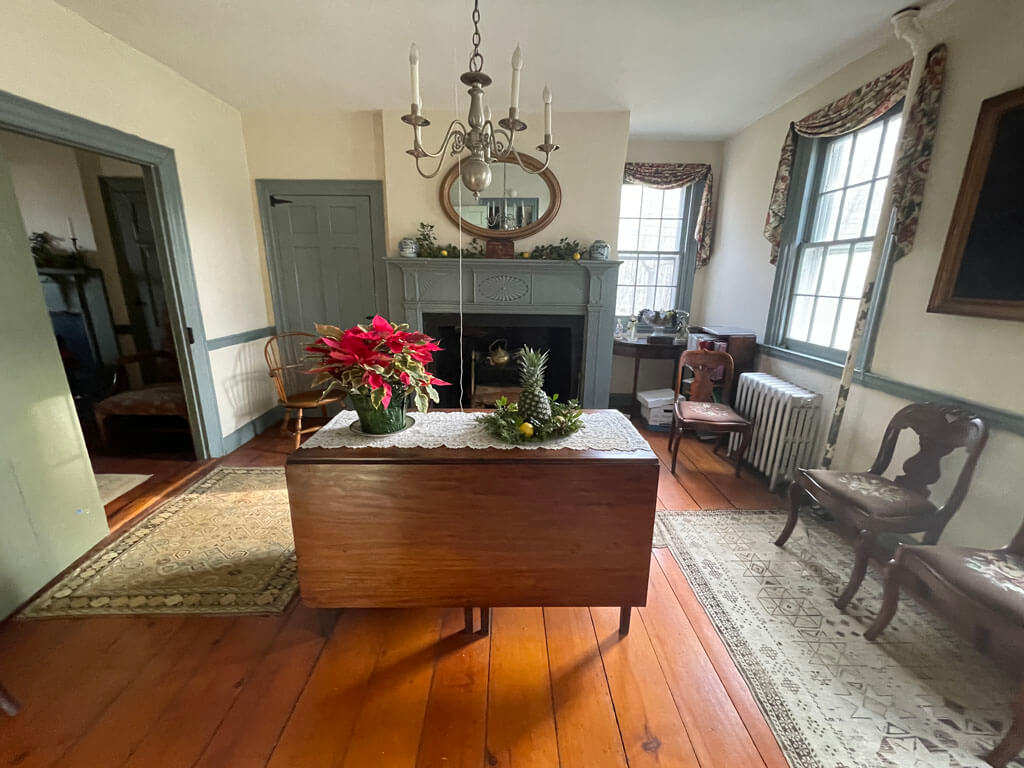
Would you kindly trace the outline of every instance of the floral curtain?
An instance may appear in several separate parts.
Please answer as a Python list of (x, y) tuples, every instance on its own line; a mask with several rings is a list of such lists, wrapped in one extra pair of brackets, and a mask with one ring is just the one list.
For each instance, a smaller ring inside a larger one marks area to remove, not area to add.
[[(820, 137), (840, 136), (860, 129), (887, 112), (906, 96), (913, 60), (908, 61), (826, 106), (791, 124), (785, 140), (765, 222), (764, 235), (771, 244), (771, 264), (777, 261), (788, 197), (797, 136)], [(929, 52), (924, 72), (908, 114), (907, 123), (892, 177), (897, 243), (892, 258), (899, 258), (909, 250), (913, 243), (936, 128), (946, 61), (946, 45), (940, 44)]]
[(653, 188), (665, 190), (685, 187), (702, 181), (706, 182), (701, 200), (699, 212), (693, 236), (697, 244), (696, 267), (702, 267), (708, 263), (711, 253), (713, 218), (712, 202), (713, 188), (713, 177), (710, 165), (693, 163), (686, 164), (664, 163), (626, 163), (623, 178), (624, 183), (642, 184)]
[(913, 246), (936, 132), (947, 58), (947, 47), (942, 43), (930, 51), (907, 118), (902, 141), (892, 177), (893, 208), (895, 212), (894, 231), (895, 241), (891, 256), (894, 261), (904, 256)]

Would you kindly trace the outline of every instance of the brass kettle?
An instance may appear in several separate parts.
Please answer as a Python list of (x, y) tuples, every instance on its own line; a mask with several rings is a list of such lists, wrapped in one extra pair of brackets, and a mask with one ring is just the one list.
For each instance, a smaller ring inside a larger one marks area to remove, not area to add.
[(498, 339), (489, 344), (487, 359), (492, 366), (501, 367), (507, 364), (511, 357), (505, 345), (507, 345), (507, 339)]

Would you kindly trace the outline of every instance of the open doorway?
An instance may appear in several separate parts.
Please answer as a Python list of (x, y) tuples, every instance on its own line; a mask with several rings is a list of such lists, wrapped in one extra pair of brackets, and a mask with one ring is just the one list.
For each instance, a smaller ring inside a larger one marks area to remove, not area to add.
[(38, 138), (0, 130), (0, 150), (6, 158), (53, 331), (108, 519), (169, 478), (195, 466), (197, 451), (169, 317), (173, 316), (159, 263), (152, 214), (140, 165)]

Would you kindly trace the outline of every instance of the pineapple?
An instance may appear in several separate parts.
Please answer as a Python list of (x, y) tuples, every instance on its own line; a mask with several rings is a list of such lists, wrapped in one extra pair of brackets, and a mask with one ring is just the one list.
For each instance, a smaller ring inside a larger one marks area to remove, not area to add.
[(550, 419), (552, 414), (550, 399), (543, 389), (543, 385), (545, 369), (548, 362), (548, 351), (540, 352), (524, 346), (518, 354), (518, 362), (521, 374), (520, 382), (523, 390), (519, 397), (518, 404), (519, 412), (524, 421), (531, 422), (535, 424), (542, 424)]

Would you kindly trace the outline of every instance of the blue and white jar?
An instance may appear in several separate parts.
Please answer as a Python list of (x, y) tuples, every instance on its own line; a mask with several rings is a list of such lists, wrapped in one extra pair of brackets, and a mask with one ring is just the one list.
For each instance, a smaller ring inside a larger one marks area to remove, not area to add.
[(413, 258), (417, 257), (418, 253), (418, 243), (414, 238), (408, 237), (404, 237), (399, 241), (398, 248), (399, 255), (402, 257)]
[(589, 247), (589, 258), (599, 260), (608, 260), (610, 257), (610, 246), (605, 241), (598, 239)]

